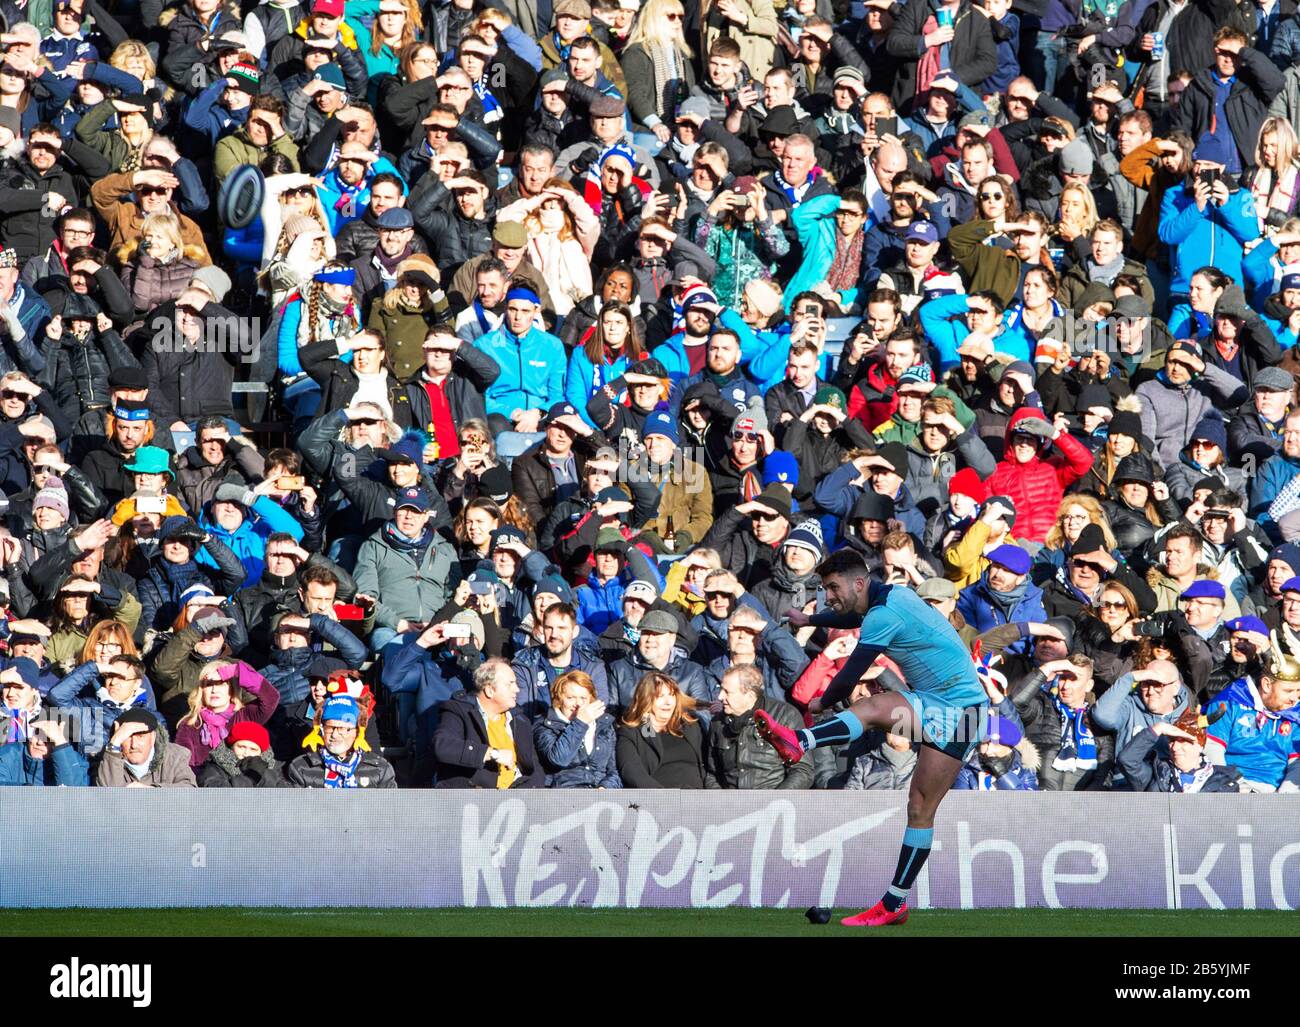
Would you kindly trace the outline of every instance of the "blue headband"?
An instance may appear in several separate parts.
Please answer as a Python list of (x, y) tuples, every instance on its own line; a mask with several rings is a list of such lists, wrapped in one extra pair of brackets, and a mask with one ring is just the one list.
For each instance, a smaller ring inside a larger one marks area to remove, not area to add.
[(114, 408), (113, 412), (115, 419), (126, 421), (147, 421), (151, 419), (151, 411), (147, 408), (127, 408), (119, 406)]
[(316, 273), (312, 278), (315, 282), (350, 285), (355, 283), (356, 272), (352, 267), (333, 270), (324, 270)]
[(513, 300), (523, 300), (531, 303), (535, 305), (540, 305), (540, 298), (532, 289), (525, 285), (515, 285), (506, 293), (506, 302), (508, 303)]

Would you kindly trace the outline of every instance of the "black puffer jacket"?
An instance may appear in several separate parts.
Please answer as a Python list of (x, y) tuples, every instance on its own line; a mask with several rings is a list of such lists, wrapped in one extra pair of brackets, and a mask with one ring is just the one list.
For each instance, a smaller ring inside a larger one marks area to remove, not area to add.
[(4, 216), (0, 224), (0, 244), (15, 249), (21, 262), (47, 250), (53, 241), (56, 215), (45, 215), (44, 208), (46, 194), (52, 192), (62, 195), (68, 204), (77, 205), (79, 194), (73, 178), (61, 163), (56, 163), (49, 171), (41, 173), (26, 158), (7, 162), (0, 168), (0, 210)]
[[(318, 412), (319, 416), (348, 407), (359, 386), (359, 380), (352, 365), (339, 360), (338, 342), (333, 339), (324, 339), (302, 347), (298, 352), (303, 370), (321, 385), (322, 395)], [(406, 388), (398, 379), (396, 374), (390, 368), (387, 372), (387, 391), (394, 422), (404, 429), (411, 426), (411, 414)]]
[(761, 695), (755, 709), (739, 716), (718, 715), (710, 726), (705, 756), (706, 787), (712, 789), (811, 789), (813, 784), (812, 752), (807, 752), (799, 762), (791, 766), (785, 765), (771, 744), (759, 735), (754, 719), (755, 710), (763, 709), (778, 723), (795, 731), (804, 727), (801, 715), (791, 705)]
[[(323, 788), (326, 772), (322, 756), (317, 752), (307, 752), (295, 758), (284, 768), (284, 779), (286, 787)], [(391, 764), (377, 753), (363, 751), (355, 773), (358, 785), (364, 788), (397, 788), (395, 774)]]
[(68, 329), (66, 325), (53, 360), (55, 369), (53, 390), (56, 401), (66, 417), (75, 422), (91, 408), (107, 407), (110, 399), (108, 377), (113, 370), (124, 367), (139, 367), (139, 363), (115, 330), (101, 332), (93, 328), (84, 339), (77, 339)]
[[(1039, 751), (1042, 761), (1039, 778), (1042, 789), (1051, 791), (1102, 790), (1108, 788), (1115, 761), (1115, 736), (1104, 732), (1094, 722), (1090, 711), (1088, 721), (1096, 743), (1096, 768), (1083, 772), (1063, 772), (1054, 768), (1052, 764), (1060, 753), (1063, 723), (1053, 695), (1042, 688), (1046, 678), (1036, 669), (1018, 682), (1011, 697), (1024, 724), (1025, 736)], [(1090, 695), (1088, 701), (1090, 710), (1096, 699)]]
[(467, 219), (454, 202), (446, 209), (435, 210), (418, 224), (430, 241), (430, 252), (444, 281), (448, 281), (456, 268), (471, 258), (490, 252), (492, 245), (492, 228), (496, 204), (489, 198), (482, 219)]
[(790, 609), (802, 609), (807, 603), (819, 601), (822, 585), (820, 576), (814, 572), (797, 578), (786, 566), (783, 560), (778, 559), (772, 565), (770, 576), (749, 590), (752, 596), (763, 604), (773, 620), (779, 623)]
[(283, 777), (283, 766), (276, 761), (273, 752), (269, 750), (255, 756), (238, 759), (229, 745), (223, 744), (213, 749), (205, 763), (198, 770), (196, 776), (199, 787), (251, 787), (270, 788), (287, 787)]

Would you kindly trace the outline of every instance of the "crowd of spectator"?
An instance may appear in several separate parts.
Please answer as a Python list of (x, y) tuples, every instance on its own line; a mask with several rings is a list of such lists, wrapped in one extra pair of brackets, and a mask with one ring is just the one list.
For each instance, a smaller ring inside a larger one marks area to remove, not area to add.
[[(1300, 774), (1300, 17), (1286, 0), (261, 0), (0, 0), (0, 646), (0, 784), (127, 787), (907, 789), (920, 739), (879, 731), (787, 766), (754, 727), (755, 710), (795, 728), (856, 645), (857, 631), (819, 626), (822, 560), (849, 548), (888, 586), (917, 590), (971, 647), (995, 715), (956, 786), (979, 790), (1291, 791)], [(886, 652), (853, 693), (909, 687)]]

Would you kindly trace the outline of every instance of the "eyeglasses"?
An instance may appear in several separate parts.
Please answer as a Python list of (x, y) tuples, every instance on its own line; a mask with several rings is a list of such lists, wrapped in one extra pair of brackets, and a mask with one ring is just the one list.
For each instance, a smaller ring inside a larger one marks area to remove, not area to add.
[(74, 228), (69, 226), (63, 229), (63, 234), (70, 237), (86, 238), (93, 237), (94, 233), (93, 229)]
[(1165, 682), (1158, 679), (1142, 679), (1134, 681), (1134, 687), (1140, 690), (1149, 690), (1162, 689), (1176, 683), (1174, 682)]

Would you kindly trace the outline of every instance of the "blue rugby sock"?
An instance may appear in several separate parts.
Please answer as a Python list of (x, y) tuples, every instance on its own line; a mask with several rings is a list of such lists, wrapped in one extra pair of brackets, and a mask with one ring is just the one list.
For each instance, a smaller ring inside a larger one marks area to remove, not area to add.
[(851, 711), (845, 710), (834, 717), (820, 722), (811, 727), (800, 730), (797, 735), (807, 752), (820, 746), (845, 744), (851, 742), (861, 736), (864, 730), (861, 721)]
[(908, 827), (905, 832), (895, 875), (890, 887), (881, 900), (886, 910), (893, 912), (901, 906), (906, 898), (930, 853), (933, 839), (933, 829), (922, 829)]

